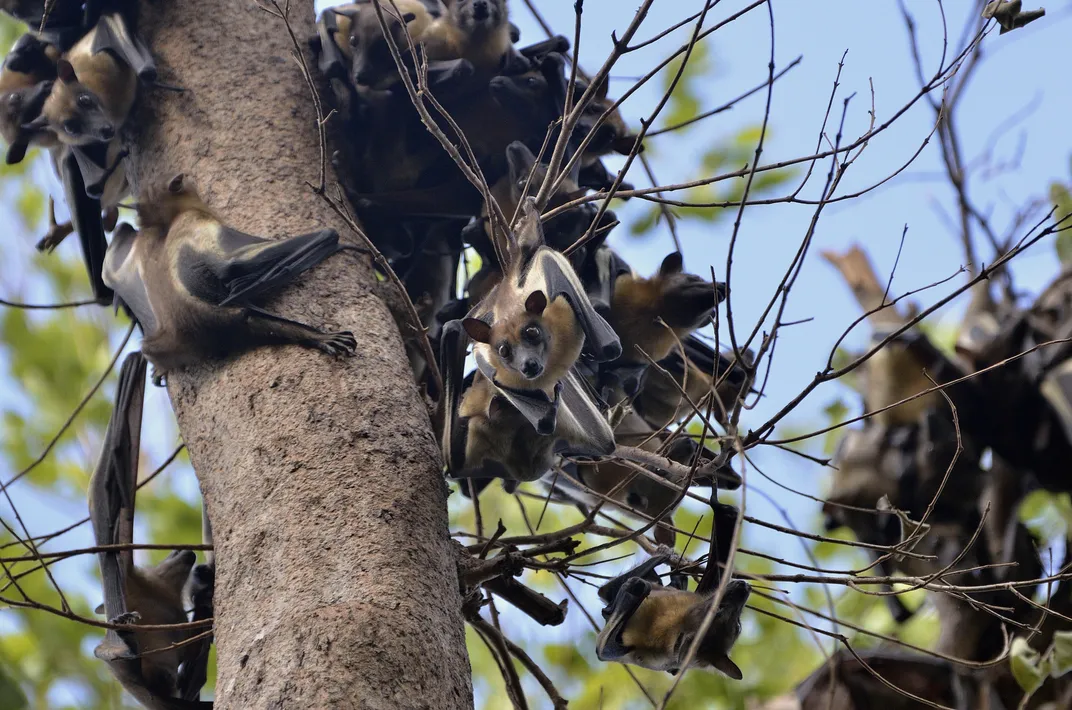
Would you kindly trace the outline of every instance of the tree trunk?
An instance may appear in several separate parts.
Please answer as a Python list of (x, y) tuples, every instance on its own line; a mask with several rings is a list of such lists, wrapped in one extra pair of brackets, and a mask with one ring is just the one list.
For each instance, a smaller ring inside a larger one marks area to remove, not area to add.
[[(472, 692), (455, 562), (448, 534), (445, 487), (428, 415), (413, 381), (398, 331), (382, 301), (373, 294), (375, 280), (365, 258), (346, 251), (313, 270), (268, 307), (280, 314), (323, 327), (352, 330), (358, 338), (358, 356), (343, 361), (295, 346), (260, 349), (225, 362), (212, 363), (170, 376), (169, 392), (213, 521), (217, 554), (215, 629), (218, 657), (216, 708), (472, 708)], [(247, 0), (148, 0), (142, 3), (142, 30), (159, 61), (161, 81), (185, 87), (186, 93), (146, 91), (132, 163), (136, 187), (186, 173), (227, 223), (249, 233), (276, 238), (331, 226), (349, 241), (356, 239), (304, 182), (318, 182), (320, 156), (315, 112), (284, 24)], [(302, 44), (313, 33), (312, 2), (301, 0), (291, 10), (292, 27)]]

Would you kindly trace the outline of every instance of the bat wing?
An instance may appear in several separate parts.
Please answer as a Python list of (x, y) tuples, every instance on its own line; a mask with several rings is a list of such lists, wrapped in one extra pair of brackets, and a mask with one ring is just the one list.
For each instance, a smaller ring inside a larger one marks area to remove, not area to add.
[(114, 290), (117, 303), (121, 303), (129, 309), (146, 335), (150, 335), (156, 332), (159, 326), (159, 321), (153, 308), (145, 278), (142, 269), (142, 261), (139, 257), (139, 250), (147, 247), (138, 238), (138, 234), (128, 223), (122, 223), (117, 228), (105, 256), (102, 274), (103, 281)]
[(60, 159), (58, 167), (70, 213), (71, 222), (80, 239), (85, 264), (89, 277), (93, 293), (98, 302), (106, 304), (112, 301), (114, 294), (103, 281), (102, 272), (108, 244), (103, 225), (100, 200), (89, 196), (86, 190), (76, 151), (68, 151)]
[[(126, 544), (133, 542), (133, 521), (146, 369), (148, 364), (140, 352), (133, 352), (126, 357), (121, 368), (115, 406), (105, 434), (101, 455), (90, 482), (89, 495), (90, 518), (97, 545)], [(102, 576), (105, 614), (109, 620), (121, 618), (127, 613), (124, 578), (133, 565), (132, 551), (103, 552), (97, 554)], [(132, 639), (121, 637), (115, 630), (108, 630), (104, 640), (95, 650), (95, 654), (106, 661), (133, 657)]]
[(441, 331), (439, 359), (444, 387), (445, 410), (441, 444), (442, 455), (449, 474), (453, 476), (462, 471), (465, 465), (466, 435), (465, 425), (458, 418), (457, 414), (463, 388), (465, 352), (466, 348), (467, 336), (460, 320), (453, 320), (444, 324)]
[[(226, 296), (217, 304), (221, 306), (230, 304), (243, 305), (256, 298), (290, 283), (299, 275), (340, 250), (338, 234), (331, 228), (279, 240), (270, 240), (254, 236), (220, 225), (217, 237), (218, 254), (207, 257), (209, 269), (219, 278)], [(196, 284), (186, 284), (190, 288)]]
[(317, 35), (319, 39), (319, 49), (318, 66), (323, 76), (330, 78), (347, 79), (349, 72), (346, 59), (339, 48), (335, 37), (339, 31), (336, 12), (329, 8), (322, 13), (317, 24)]
[(101, 16), (97, 23), (91, 50), (93, 54), (103, 51), (109, 51), (130, 66), (142, 81), (151, 82), (156, 80), (157, 70), (152, 56), (144, 42), (133, 34), (125, 19), (119, 13), (111, 13)]
[(613, 453), (615, 446), (614, 434), (606, 418), (594, 402), (588, 391), (586, 384), (572, 369), (561, 382), (561, 398), (556, 435), (567, 443), (563, 453), (578, 455), (603, 456)]
[(539, 248), (529, 261), (521, 276), (521, 287), (526, 294), (539, 289), (544, 290), (549, 302), (563, 295), (568, 301), (585, 336), (584, 351), (597, 361), (613, 361), (621, 355), (622, 350), (619, 338), (605, 318), (597, 313), (571, 264), (562, 254), (544, 246)]
[(639, 578), (658, 584), (660, 579), (655, 573), (655, 569), (669, 560), (669, 555), (660, 552), (619, 576), (614, 578), (599, 588), (598, 593), (602, 600), (609, 605), (615, 600), (622, 586), (630, 579)]
[(561, 385), (557, 386), (554, 399), (550, 399), (542, 390), (524, 390), (512, 388), (502, 385), (496, 378), (495, 368), (486, 358), (480, 349), (474, 349), (474, 355), (479, 371), (494, 384), (502, 396), (523, 415), (539, 434), (547, 436), (557, 432), (558, 415), (560, 402)]
[(629, 655), (631, 649), (623, 644), (622, 634), (636, 612), (652, 590), (652, 584), (641, 577), (632, 577), (621, 584), (608, 607), (603, 612), (607, 620), (597, 639), (596, 652), (598, 659), (605, 661), (619, 660)]

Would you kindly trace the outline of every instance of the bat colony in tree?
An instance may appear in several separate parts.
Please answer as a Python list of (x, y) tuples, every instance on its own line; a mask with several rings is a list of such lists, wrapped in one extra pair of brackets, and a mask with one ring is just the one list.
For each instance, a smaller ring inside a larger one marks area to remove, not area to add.
[[(692, 666), (710, 667), (735, 680), (744, 676), (730, 656), (752, 588), (732, 563), (742, 515), (716, 495), (743, 483), (729, 465), (733, 447), (715, 451), (679, 426), (703, 410), (723, 426), (733, 425), (755, 378), (754, 352), (741, 347), (722, 354), (698, 336), (728, 295), (727, 286), (684, 271), (681, 252), (668, 254), (652, 277), (639, 276), (604, 241), (618, 220), (586, 198), (588, 191), (633, 190), (600, 161), (611, 152), (634, 157), (642, 148), (607, 95), (607, 80), (570, 79), (563, 36), (521, 48), (505, 0), (402, 0), (356, 3), (325, 10), (310, 43), (335, 108), (333, 166), (374, 250), (346, 246), (330, 228), (278, 240), (243, 234), (202, 200), (188, 175), (134, 194), (138, 227), (118, 223), (118, 205), (130, 196), (125, 163), (137, 93), (161, 87), (152, 56), (138, 35), (133, 1), (59, 0), (46, 13), (43, 2), (7, 2), (3, 9), (34, 27), (11, 49), (0, 75), (0, 128), (14, 164), (34, 145), (48, 149), (64, 187), (72, 224), (53, 226), (38, 248), (52, 251), (71, 231), (78, 234), (96, 301), (124, 307), (144, 332), (141, 349), (123, 361), (116, 403), (88, 493), (97, 546), (121, 545), (98, 553), (109, 632), (95, 651), (131, 695), (148, 708), (200, 708), (211, 636), (186, 621), (211, 621), (215, 559), (197, 565), (194, 551), (176, 551), (155, 568), (137, 568), (131, 550), (146, 360), (158, 385), (174, 370), (262, 345), (296, 344), (336, 356), (354, 354), (355, 336), (281, 318), (257, 304), (339, 251), (377, 252), (404, 286), (431, 346), (407, 349), (417, 382), (442, 405), (439, 429), (445, 472), (472, 498), (497, 479), (512, 493), (521, 482), (545, 481), (548, 499), (578, 507), (590, 522), (605, 503), (651, 522), (655, 544), (641, 537), (651, 558), (599, 587), (605, 622), (595, 647), (598, 658), (677, 674)], [(1035, 350), (1006, 367), (994, 367), (1043, 342), (1068, 339), (1072, 294), (1066, 275), (1027, 310), (994, 304), (982, 280), (954, 355), (944, 353), (893, 306), (862, 251), (826, 255), (844, 276), (873, 325), (876, 349), (864, 363), (866, 421), (841, 440), (833, 490), (824, 506), (829, 529), (845, 526), (869, 546), (884, 577), (898, 570), (933, 590), (942, 624), (937, 657), (880, 650), (839, 655), (799, 687), (795, 707), (918, 707), (921, 699), (960, 708), (1016, 706), (1006, 675), (978, 670), (1004, 652), (1008, 627), (1038, 623), (1039, 605), (1030, 599), (1044, 572), (1016, 506), (1032, 485), (1067, 493), (1072, 455), (1072, 344)], [(489, 560), (495, 537), (479, 543), (459, 568), (469, 619), (485, 637), (495, 631), (479, 618), (482, 586), (544, 624), (562, 624), (566, 609), (513, 579), (532, 556), (503, 541)], [(674, 551), (673, 511), (692, 486), (705, 486), (714, 521), (705, 569), (689, 591), (690, 563)], [(999, 0), (984, 9), (1005, 33), (1042, 15)], [(415, 82), (444, 109), (438, 119), (414, 109)], [(885, 598), (898, 622), (912, 616), (887, 581)], [(1072, 595), (1063, 581), (1048, 605), (1072, 613)], [(480, 257), (480, 270), (458, 283), (466, 248)], [(565, 533), (535, 551), (574, 551)], [(654, 571), (664, 564), (671, 570), (666, 584)], [(470, 349), (477, 367), (464, 371)], [(212, 543), (206, 514), (203, 541)]]

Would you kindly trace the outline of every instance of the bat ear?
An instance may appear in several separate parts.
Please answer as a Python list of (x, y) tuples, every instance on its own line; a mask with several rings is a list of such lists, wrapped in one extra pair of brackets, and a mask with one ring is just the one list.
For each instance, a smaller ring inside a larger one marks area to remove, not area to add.
[(491, 327), (485, 322), (479, 319), (473, 318), (465, 318), (462, 324), (466, 332), (474, 341), (487, 344), (491, 339)]
[(511, 177), (515, 182), (523, 180), (527, 177), (536, 161), (535, 157), (529, 148), (522, 141), (515, 141), (508, 146), (506, 151), (509, 170)]
[(681, 273), (683, 269), (683, 255), (679, 252), (674, 252), (665, 257), (660, 266), (659, 271), (659, 276), (666, 276)]
[(173, 194), (177, 194), (183, 191), (184, 183), (184, 173), (179, 173), (171, 179), (168, 185), (168, 191)]
[(64, 59), (60, 59), (57, 63), (57, 75), (60, 80), (66, 83), (76, 81), (76, 77), (74, 69), (70, 62)]
[(105, 607), (103, 603), (102, 603), (95, 608), (94, 613), (99, 615), (105, 613)]
[(608, 90), (609, 82), (606, 77), (596, 86), (595, 93), (595, 98), (602, 101), (606, 99), (608, 95)]
[(735, 680), (740, 680), (744, 677), (741, 670), (726, 654), (715, 658), (712, 664), (715, 668), (729, 677)]
[(547, 305), (547, 300), (546, 296), (542, 290), (537, 290), (529, 295), (525, 303), (526, 311), (532, 314), (538, 315), (543, 313)]
[(20, 163), (24, 158), (28, 148), (28, 142), (24, 140), (16, 140), (9, 148), (6, 154), (6, 164), (11, 165)]

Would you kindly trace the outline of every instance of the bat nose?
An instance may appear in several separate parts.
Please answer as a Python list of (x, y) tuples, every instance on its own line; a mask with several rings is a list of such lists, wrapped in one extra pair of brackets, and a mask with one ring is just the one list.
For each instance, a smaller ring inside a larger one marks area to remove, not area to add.
[(536, 359), (530, 359), (525, 362), (522, 367), (522, 374), (526, 377), (531, 379), (537, 377), (542, 373), (543, 369), (542, 365)]
[(473, 16), (475, 20), (481, 21), (487, 19), (490, 13), (487, 1), (485, 0), (476, 0), (473, 4)]
[(101, 127), (100, 131), (100, 135), (103, 140), (110, 140), (114, 137), (115, 133), (114, 127), (109, 124), (106, 124)]

